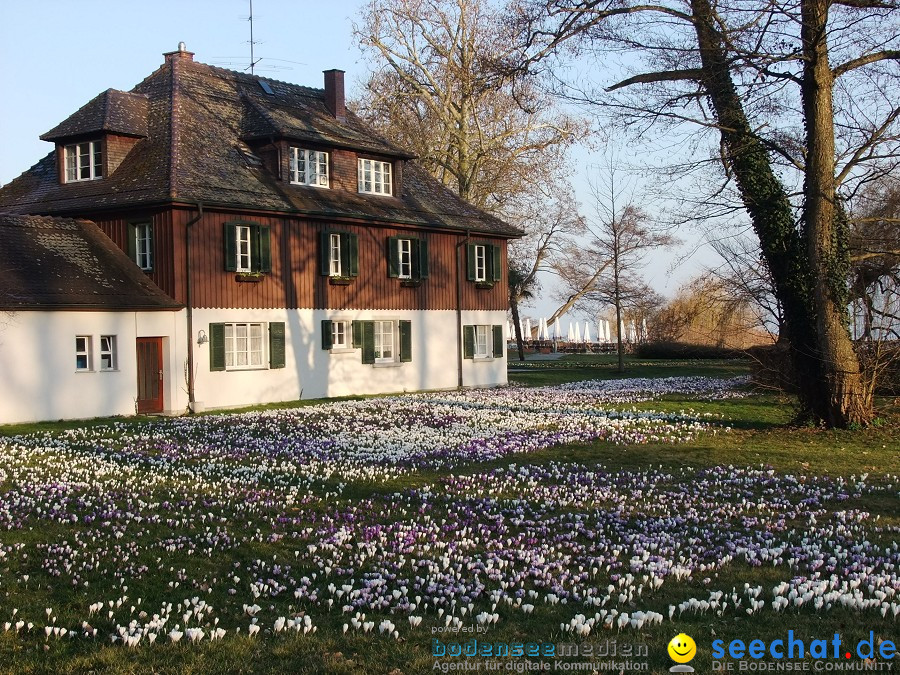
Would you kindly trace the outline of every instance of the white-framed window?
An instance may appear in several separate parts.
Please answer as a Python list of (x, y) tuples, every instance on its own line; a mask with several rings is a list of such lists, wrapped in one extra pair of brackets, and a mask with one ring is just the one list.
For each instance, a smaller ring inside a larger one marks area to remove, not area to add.
[(290, 183), (329, 188), (329, 156), (327, 152), (290, 147)]
[(487, 250), (485, 245), (474, 245), (475, 261), (475, 281), (481, 282), (487, 280)]
[(227, 370), (250, 369), (265, 367), (265, 343), (264, 338), (263, 323), (226, 323), (224, 327), (225, 366)]
[(392, 163), (375, 160), (359, 158), (358, 163), (358, 191), (361, 193), (387, 195), (392, 195)]
[(76, 371), (88, 372), (92, 370), (92, 355), (91, 350), (92, 344), (92, 340), (91, 336), (76, 336), (75, 341)]
[(490, 358), (493, 354), (489, 350), (491, 326), (487, 325), (475, 325), (475, 347), (474, 358)]
[(329, 237), (329, 272), (330, 276), (340, 277), (342, 275), (341, 252), (341, 237), (340, 233), (331, 233)]
[(100, 335), (100, 348), (99, 352), (100, 362), (100, 371), (117, 370), (117, 364), (116, 335)]
[(398, 253), (398, 277), (401, 279), (411, 279), (413, 266), (412, 263), (412, 252), (413, 248), (411, 239), (397, 239)]
[(102, 178), (102, 141), (89, 141), (64, 146), (66, 182), (76, 182)]
[(396, 360), (395, 355), (395, 321), (374, 321), (374, 351), (376, 363), (392, 363)]
[(142, 271), (152, 271), (152, 225), (149, 223), (137, 223), (133, 227), (135, 262)]
[(248, 221), (229, 221), (224, 223), (225, 265), (225, 270), (242, 274), (256, 274), (263, 275), (271, 272), (271, 258), (270, 227)]
[(349, 322), (341, 320), (333, 320), (331, 323), (331, 349), (349, 349), (351, 345), (349, 337)]
[(251, 227), (243, 225), (235, 225), (236, 249), (236, 272), (251, 272), (251, 263), (252, 259), (251, 252)]

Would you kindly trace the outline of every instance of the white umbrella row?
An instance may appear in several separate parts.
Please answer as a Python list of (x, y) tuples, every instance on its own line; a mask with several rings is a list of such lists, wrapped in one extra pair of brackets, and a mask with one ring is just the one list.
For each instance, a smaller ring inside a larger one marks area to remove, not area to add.
[[(537, 326), (533, 328), (531, 319), (527, 318), (520, 322), (521, 333), (524, 340), (535, 340), (539, 341), (560, 340), (577, 343), (592, 343), (596, 341), (592, 338), (593, 330), (590, 321), (579, 322), (573, 321), (568, 324), (568, 330), (564, 333), (558, 317), (550, 326), (545, 318), (537, 319)], [(611, 337), (610, 322), (604, 319), (599, 319), (596, 326), (597, 342), (608, 343), (612, 341)], [(637, 340), (637, 334), (633, 321), (628, 328), (623, 325), (622, 332), (623, 340), (633, 342)], [(510, 341), (515, 340), (515, 332), (513, 323), (508, 321), (507, 330), (507, 336)]]

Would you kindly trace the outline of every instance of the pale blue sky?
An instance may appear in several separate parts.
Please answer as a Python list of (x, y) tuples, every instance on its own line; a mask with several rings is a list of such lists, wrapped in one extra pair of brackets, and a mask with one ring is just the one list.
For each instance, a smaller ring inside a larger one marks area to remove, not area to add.
[[(109, 88), (129, 90), (163, 63), (162, 52), (175, 50), (182, 40), (198, 61), (242, 71), (249, 63), (249, 0), (1, 0), (0, 5), (0, 91), (4, 91), (4, 105), (0, 106), (0, 127), (4, 132), (4, 148), (0, 160), (0, 184), (6, 184), (44, 156), (52, 147), (38, 138), (96, 95)], [(360, 3), (352, 0), (331, 0), (325, 3), (308, 0), (254, 0), (255, 57), (264, 57), (257, 71), (264, 76), (321, 88), (323, 70), (333, 68), (346, 70), (350, 89), (363, 67), (351, 34), (351, 21)]]
[[(108, 87), (128, 91), (162, 64), (164, 52), (173, 51), (182, 40), (198, 61), (241, 71), (249, 64), (249, 0), (0, 0), (0, 89), (5, 95), (0, 111), (0, 129), (5, 140), (0, 160), (0, 184), (6, 184), (48, 154), (52, 145), (37, 138)], [(323, 70), (337, 67), (347, 72), (348, 96), (352, 96), (367, 69), (352, 34), (352, 24), (362, 0), (254, 0), (254, 22), (255, 56), (261, 59), (257, 72), (267, 77), (321, 88)], [(648, 267), (645, 276), (659, 291), (670, 293), (692, 268), (682, 268), (673, 279), (666, 275), (670, 253), (658, 253)], [(548, 315), (558, 305), (549, 295), (553, 285), (548, 278), (533, 316)], [(582, 148), (576, 152), (577, 166), (586, 167), (599, 160)], [(583, 202), (590, 201), (584, 175), (576, 178), (576, 191)]]

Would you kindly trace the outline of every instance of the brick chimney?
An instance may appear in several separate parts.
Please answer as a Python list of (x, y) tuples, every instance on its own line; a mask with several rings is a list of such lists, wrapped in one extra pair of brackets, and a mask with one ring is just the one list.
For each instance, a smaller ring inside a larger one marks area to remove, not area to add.
[(344, 71), (336, 69), (332, 69), (324, 71), (325, 104), (329, 111), (338, 119), (344, 119), (346, 115), (344, 84)]
[(165, 58), (165, 63), (170, 64), (176, 59), (185, 59), (189, 61), (193, 61), (194, 53), (186, 50), (186, 46), (184, 42), (179, 42), (177, 51), (169, 52), (163, 54)]

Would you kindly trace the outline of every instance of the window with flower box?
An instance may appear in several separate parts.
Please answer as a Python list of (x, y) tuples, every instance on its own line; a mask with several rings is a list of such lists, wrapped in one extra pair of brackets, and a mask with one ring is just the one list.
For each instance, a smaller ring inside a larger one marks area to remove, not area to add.
[(411, 237), (389, 237), (387, 241), (387, 251), (388, 273), (389, 277), (411, 282), (415, 282), (427, 278), (429, 274), (427, 240)]
[(225, 265), (225, 270), (245, 274), (263, 274), (271, 272), (271, 257), (270, 228), (257, 223), (241, 221), (233, 221), (224, 223)]
[(487, 243), (474, 242), (467, 245), (467, 279), (478, 284), (492, 285), (501, 279), (502, 272), (501, 251), (500, 246)]
[(320, 274), (336, 279), (349, 279), (358, 276), (359, 269), (358, 236), (354, 233), (339, 231), (325, 230), (320, 233)]

